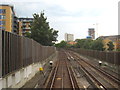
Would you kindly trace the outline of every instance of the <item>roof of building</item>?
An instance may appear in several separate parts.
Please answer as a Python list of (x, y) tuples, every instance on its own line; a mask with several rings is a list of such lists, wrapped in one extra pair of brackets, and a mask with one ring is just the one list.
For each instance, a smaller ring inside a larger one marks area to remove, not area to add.
[(118, 39), (120, 39), (120, 35), (113, 35), (109, 36), (101, 36), (97, 38), (105, 39), (109, 39), (114, 42), (115, 41)]
[(14, 7), (12, 5), (6, 4), (0, 4), (0, 6), (7, 6)]
[(21, 20), (33, 20), (33, 18), (18, 18)]
[(32, 18), (19, 18), (20, 21), (25, 22), (33, 22), (34, 19)]
[(71, 45), (73, 45), (77, 43), (73, 41), (72, 41), (68, 42), (67, 43)]

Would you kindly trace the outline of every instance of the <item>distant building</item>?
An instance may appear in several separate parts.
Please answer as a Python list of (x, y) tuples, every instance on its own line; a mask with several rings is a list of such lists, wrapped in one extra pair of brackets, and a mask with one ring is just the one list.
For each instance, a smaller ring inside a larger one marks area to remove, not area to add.
[(74, 45), (78, 42), (71, 41), (66, 44)]
[(19, 27), (18, 18), (15, 14), (13, 17), (14, 18), (13, 21), (12, 25), (13, 24), (12, 32), (18, 34), (19, 34)]
[(93, 38), (90, 36), (85, 37), (88, 39), (89, 39)]
[(0, 30), (4, 30), (9, 32), (18, 33), (18, 27), (17, 16), (15, 14), (13, 6), (2, 4), (0, 4)]
[(33, 22), (33, 18), (18, 18), (15, 14), (13, 6), (10, 5), (0, 4), (0, 30), (4, 30), (10, 32), (18, 34), (22, 36), (23, 34), (24, 36), (26, 32), (31, 32), (31, 23)]
[(95, 29), (93, 28), (88, 28), (88, 35), (93, 39), (95, 39)]
[(74, 35), (73, 34), (69, 34), (65, 33), (65, 41), (69, 42), (70, 41), (74, 41)]
[(101, 36), (97, 38), (103, 39), (104, 48), (107, 50), (108, 48), (107, 43), (110, 41), (112, 41), (114, 45), (114, 49), (117, 50), (115, 49), (120, 49), (120, 35), (113, 35), (109, 36)]
[(25, 35), (26, 32), (30, 32), (31, 34), (31, 25), (33, 21), (33, 18), (19, 18), (19, 35)]

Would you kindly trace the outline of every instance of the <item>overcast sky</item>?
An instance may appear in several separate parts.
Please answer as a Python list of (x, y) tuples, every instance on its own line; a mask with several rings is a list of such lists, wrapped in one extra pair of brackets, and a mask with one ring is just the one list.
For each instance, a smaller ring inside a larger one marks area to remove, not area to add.
[(45, 14), (45, 16), (49, 19), (47, 20), (50, 24), (50, 27), (55, 29), (58, 30), (59, 30), (59, 35), (58, 39), (59, 41), (64, 40), (64, 34), (67, 33), (74, 34), (74, 39), (79, 38), (86, 38), (87, 35), (88, 37), (88, 28), (95, 28), (96, 36), (96, 37), (100, 36), (113, 35), (117, 35), (118, 33), (118, 1), (120, 1), (120, 0), (2, 0), (2, 3), (0, 0), (0, 3), (5, 4), (3, 3), (13, 5), (17, 16), (20, 17), (33, 17), (31, 16), (35, 13), (39, 13), (44, 10)]

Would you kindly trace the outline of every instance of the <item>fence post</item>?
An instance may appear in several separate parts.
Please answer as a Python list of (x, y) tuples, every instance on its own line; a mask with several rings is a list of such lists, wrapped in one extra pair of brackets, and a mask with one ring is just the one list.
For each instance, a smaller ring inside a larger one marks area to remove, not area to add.
[(0, 79), (2, 76), (2, 30), (0, 30)]

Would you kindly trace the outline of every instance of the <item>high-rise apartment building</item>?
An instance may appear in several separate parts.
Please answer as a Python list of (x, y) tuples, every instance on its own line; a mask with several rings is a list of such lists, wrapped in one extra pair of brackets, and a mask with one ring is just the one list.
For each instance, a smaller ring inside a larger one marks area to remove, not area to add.
[(15, 15), (13, 15), (13, 24), (12, 22), (13, 25), (12, 32), (18, 34), (19, 34), (19, 28), (18, 17)]
[(93, 39), (95, 39), (95, 29), (93, 28), (88, 28), (88, 35)]
[(65, 41), (68, 41), (66, 42), (70, 41), (74, 41), (74, 35), (73, 34), (69, 34), (65, 33)]
[(33, 21), (33, 18), (19, 18), (19, 35), (25, 35), (26, 32), (31, 32), (31, 25)]
[(31, 31), (31, 27), (30, 29), (31, 25), (32, 21), (33, 23), (33, 18), (18, 18), (15, 14), (13, 6), (9, 5), (1, 4), (0, 7), (0, 30), (4, 30), (10, 32), (18, 34), (22, 36), (23, 35), (25, 35), (25, 32), (30, 32)]
[(14, 6), (0, 4), (0, 30), (4, 30), (10, 32), (17, 33), (18, 31), (18, 27), (17, 16), (16, 18), (15, 13), (13, 7)]

